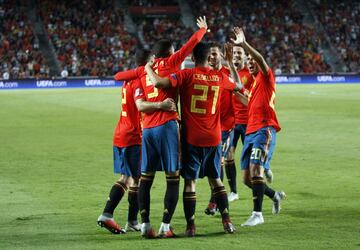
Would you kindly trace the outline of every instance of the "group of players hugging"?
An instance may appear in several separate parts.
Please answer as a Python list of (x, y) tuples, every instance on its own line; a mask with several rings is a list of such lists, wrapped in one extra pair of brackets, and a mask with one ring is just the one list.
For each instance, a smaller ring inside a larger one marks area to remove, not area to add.
[[(280, 201), (286, 197), (284, 191), (276, 192), (267, 185), (273, 180), (270, 164), (276, 141), (276, 134), (280, 129), (275, 112), (275, 80), (273, 72), (259, 52), (247, 43), (243, 30), (237, 26), (233, 29), (234, 39), (223, 45), (200, 42), (208, 30), (205, 17), (198, 17), (197, 22), (199, 30), (195, 32), (182, 48), (175, 52), (170, 40), (161, 40), (157, 42), (151, 52), (144, 49), (138, 50), (136, 54), (137, 68), (116, 73), (115, 80), (124, 81), (122, 89), (122, 107), (119, 121), (115, 130), (113, 143), (114, 163), (114, 172), (121, 175), (112, 187), (104, 209), (96, 222), (116, 235), (130, 231), (140, 231), (144, 238), (169, 237), (176, 237), (170, 223), (178, 202), (180, 174), (184, 180), (183, 206), (186, 223), (185, 235), (191, 237), (195, 236), (196, 180), (207, 176), (211, 192), (211, 198), (205, 213), (211, 215), (220, 212), (225, 233), (234, 233), (236, 229), (231, 221), (229, 211), (229, 202), (239, 199), (236, 186), (236, 169), (234, 159), (235, 149), (240, 136), (243, 144), (241, 162), (244, 183), (252, 190), (253, 202), (253, 211), (249, 219), (240, 226), (253, 226), (264, 223), (262, 212), (263, 196), (268, 196), (273, 202), (273, 214), (280, 213)], [(157, 234), (150, 223), (150, 192), (156, 171), (164, 171), (166, 178), (163, 218)], [(114, 220), (113, 213), (127, 190), (129, 208), (127, 224), (122, 229)], [(195, 64), (195, 68), (179, 70), (184, 60), (190, 53)], [(223, 171), (226, 174), (231, 191), (228, 196), (223, 183)], [(141, 217), (141, 223), (136, 219), (139, 212)], [(222, 61), (226, 61), (227, 67), (222, 65)], [(180, 109), (176, 106), (179, 101)]]

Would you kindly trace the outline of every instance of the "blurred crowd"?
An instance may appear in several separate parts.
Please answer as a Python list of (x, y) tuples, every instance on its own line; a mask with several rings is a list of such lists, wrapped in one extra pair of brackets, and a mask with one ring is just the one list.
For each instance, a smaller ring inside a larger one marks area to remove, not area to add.
[(318, 34), (313, 27), (310, 27), (303, 24), (303, 15), (293, 7), (291, 1), (281, 0), (268, 0), (256, 1), (246, 0), (242, 1), (220, 0), (199, 0), (191, 3), (194, 16), (206, 15), (211, 29), (211, 34), (206, 37), (211, 40), (215, 40), (222, 43), (229, 40), (233, 26), (239, 26), (244, 28), (247, 41), (262, 53), (267, 61), (278, 74), (285, 73), (307, 73), (330, 72), (331, 70), (328, 64), (324, 61), (321, 46), (325, 39), (323, 34)]
[[(280, 0), (241, 1), (221, 0), (203, 0), (193, 1), (187, 0), (195, 17), (205, 15), (211, 32), (207, 34), (206, 39), (223, 43), (229, 40), (234, 26), (244, 27), (247, 41), (261, 52), (267, 61), (277, 74), (292, 73), (318, 73), (331, 72), (331, 68), (324, 59), (323, 52), (325, 34), (316, 32), (314, 27), (305, 25), (302, 14), (293, 6), (292, 1)], [(101, 0), (97, 1), (85, 0), (62, 1), (58, 0), (37, 0), (38, 17), (43, 21), (50, 43), (53, 45), (63, 76), (112, 76), (116, 72), (134, 67), (134, 56), (136, 47), (140, 45), (137, 38), (126, 31), (124, 23), (124, 14), (122, 9), (117, 7), (117, 0)], [(12, 78), (49, 77), (49, 68), (39, 48), (39, 43), (27, 18), (26, 6), (22, 6), (15, 0), (0, 0), (0, 78), (5, 79)], [(360, 6), (356, 1), (346, 0), (340, 2), (333, 0), (314, 0), (314, 10), (343, 61), (342, 72), (359, 72), (360, 50), (359, 42)], [(169, 17), (134, 17), (139, 31), (143, 34), (144, 46), (151, 49), (156, 41), (163, 38), (171, 39), (178, 50), (194, 32), (184, 26), (179, 15)], [(154, 6), (173, 6), (179, 4), (174, 0), (140, 0), (132, 1), (128, 0), (128, 5), (149, 7)]]
[(332, 44), (334, 44), (344, 63), (342, 70), (344, 72), (360, 72), (359, 61), (360, 63), (360, 4), (356, 1), (345, 0), (340, 2), (338, 1), (323, 1), (318, 1), (316, 13), (318, 13), (320, 22), (322, 23), (331, 40)]
[(156, 41), (163, 39), (170, 39), (173, 43), (176, 50), (181, 48), (182, 45), (189, 39), (193, 32), (191, 28), (186, 28), (180, 19), (158, 18), (154, 18), (152, 19), (142, 19), (139, 23), (139, 29), (142, 31), (145, 43), (145, 47), (151, 49)]
[(148, 7), (159, 6), (163, 6), (178, 5), (178, 1), (174, 0), (128, 0), (126, 5)]
[(25, 11), (17, 5), (15, 1), (8, 0), (6, 1), (0, 1), (0, 61), (0, 78), (5, 79), (16, 78), (45, 77), (49, 76), (49, 69), (39, 49), (39, 43), (34, 34), (32, 25), (29, 22)]
[(63, 1), (41, 0), (40, 13), (49, 37), (55, 48), (58, 60), (63, 70), (67, 71), (69, 76), (109, 76), (121, 70), (125, 70), (134, 66), (133, 57), (137, 42), (137, 39), (128, 34), (124, 28), (123, 13), (118, 9), (114, 8), (116, 2), (107, 0), (97, 1), (85, 0)]

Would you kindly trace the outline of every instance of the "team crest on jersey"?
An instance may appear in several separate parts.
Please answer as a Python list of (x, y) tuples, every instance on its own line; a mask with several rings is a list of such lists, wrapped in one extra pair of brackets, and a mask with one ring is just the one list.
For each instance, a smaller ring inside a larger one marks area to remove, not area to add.
[(174, 73), (169, 76), (175, 80), (177, 80), (176, 73), (175, 75)]
[(241, 80), (244, 85), (246, 85), (248, 80), (246, 76), (244, 76)]

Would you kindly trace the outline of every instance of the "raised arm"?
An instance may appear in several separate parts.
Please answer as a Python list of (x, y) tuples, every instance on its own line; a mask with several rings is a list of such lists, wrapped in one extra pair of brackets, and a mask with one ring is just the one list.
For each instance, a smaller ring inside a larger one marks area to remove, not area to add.
[(152, 112), (158, 110), (162, 110), (171, 112), (175, 112), (177, 111), (175, 102), (173, 99), (169, 98), (168, 98), (161, 102), (150, 102), (146, 101), (143, 99), (139, 99), (135, 101), (137, 108), (140, 112)]
[(234, 90), (239, 90), (243, 89), (244, 86), (241, 81), (235, 66), (233, 62), (233, 56), (232, 45), (229, 43), (224, 44), (225, 54), (224, 60), (225, 59), (228, 65), (230, 70), (231, 76), (235, 81), (236, 85), (236, 89)]
[(199, 17), (197, 20), (197, 25), (200, 29), (194, 33), (191, 37), (179, 50), (169, 57), (169, 58), (168, 62), (171, 67), (177, 67), (181, 65), (181, 64), (185, 59), (192, 51), (196, 45), (200, 42), (207, 31), (208, 26), (207, 28), (206, 18), (204, 15), (203, 17)]
[(137, 78), (140, 78), (141, 74), (144, 70), (144, 68), (142, 65), (141, 67), (137, 67), (137, 68), (125, 71), (122, 71), (115, 74), (114, 79), (118, 81), (129, 81), (133, 80)]
[(166, 88), (171, 87), (171, 83), (168, 77), (161, 77), (155, 73), (153, 69), (152, 70), (152, 66), (154, 63), (154, 57), (151, 57), (150, 61), (145, 65), (145, 70), (147, 74), (147, 75), (152, 83), (156, 88)]
[(236, 39), (231, 39), (234, 43), (243, 47), (246, 52), (251, 55), (258, 64), (260, 68), (260, 69), (264, 75), (265, 76), (267, 76), (269, 67), (264, 58), (258, 51), (249, 44), (246, 41), (244, 33), (242, 29), (238, 27), (235, 27), (234, 29), (234, 33), (236, 37)]

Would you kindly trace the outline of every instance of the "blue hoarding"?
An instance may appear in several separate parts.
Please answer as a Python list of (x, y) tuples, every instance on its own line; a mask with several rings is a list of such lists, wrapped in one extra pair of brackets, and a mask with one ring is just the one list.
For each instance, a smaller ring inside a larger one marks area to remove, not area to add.
[[(31, 79), (9, 80), (0, 80), (0, 89), (40, 89), (63, 88), (83, 88), (106, 87), (121, 87), (123, 82), (117, 81), (113, 79), (105, 78), (79, 78), (75, 79)], [(276, 75), (276, 83), (279, 84), (360, 84), (360, 75), (338, 75), (325, 74), (321, 75)]]
[(105, 87), (121, 87), (123, 82), (112, 80), (114, 79), (98, 78), (85, 78), (87, 79), (81, 78), (83, 79), (32, 79), (10, 80), (0, 80), (0, 89), (40, 89), (63, 88), (84, 88)]

